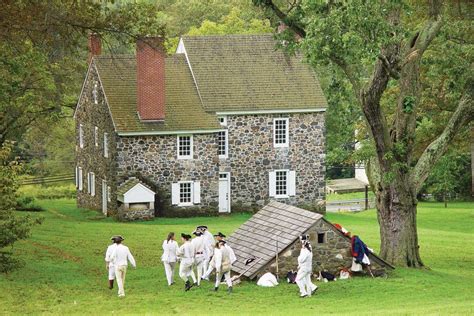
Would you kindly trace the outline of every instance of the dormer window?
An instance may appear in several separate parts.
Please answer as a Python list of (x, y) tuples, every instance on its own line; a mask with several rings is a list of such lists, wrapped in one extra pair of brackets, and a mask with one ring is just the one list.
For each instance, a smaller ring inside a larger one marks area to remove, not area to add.
[(94, 83), (92, 93), (93, 100), (94, 104), (98, 104), (98, 85), (97, 81), (94, 81)]
[(288, 118), (277, 118), (279, 119), (274, 119), (273, 134), (274, 147), (288, 147), (289, 141)]

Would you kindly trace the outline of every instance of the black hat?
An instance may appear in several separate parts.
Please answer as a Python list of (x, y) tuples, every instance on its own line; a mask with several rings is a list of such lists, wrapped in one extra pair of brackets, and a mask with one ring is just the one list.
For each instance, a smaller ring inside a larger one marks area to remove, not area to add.
[(200, 230), (196, 230), (192, 233), (197, 236), (201, 236), (203, 234)]
[(197, 226), (197, 229), (200, 230), (207, 230), (208, 228), (208, 227), (204, 225)]
[(224, 233), (219, 232), (213, 236), (218, 237), (224, 238), (227, 236), (223, 234)]
[(120, 235), (116, 235), (118, 236), (113, 236), (111, 239), (111, 240), (116, 241), (122, 241), (125, 239)]
[(225, 240), (221, 240), (217, 243), (222, 244), (224, 244), (225, 246), (226, 242)]
[(309, 240), (309, 236), (308, 234), (304, 234), (300, 236), (300, 241), (304, 242), (302, 241), (307, 241)]
[(187, 240), (191, 239), (191, 235), (183, 233), (181, 233), (181, 237)]

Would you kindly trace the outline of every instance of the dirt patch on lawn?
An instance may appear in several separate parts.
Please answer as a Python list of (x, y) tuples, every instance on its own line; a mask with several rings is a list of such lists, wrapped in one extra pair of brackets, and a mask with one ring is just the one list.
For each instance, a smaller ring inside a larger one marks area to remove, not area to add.
[(42, 244), (37, 242), (31, 241), (29, 242), (34, 246), (42, 249), (53, 255), (63, 259), (65, 260), (72, 261), (78, 263), (82, 261), (82, 258), (80, 257), (75, 256), (66, 252), (58, 248)]

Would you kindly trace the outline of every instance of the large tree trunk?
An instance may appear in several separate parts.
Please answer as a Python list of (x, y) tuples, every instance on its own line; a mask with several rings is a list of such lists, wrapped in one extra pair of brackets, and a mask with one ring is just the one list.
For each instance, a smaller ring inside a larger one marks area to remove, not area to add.
[(423, 266), (419, 253), (419, 249), (416, 220), (417, 212), (417, 203), (416, 198), (411, 191), (395, 188), (401, 186), (395, 186), (393, 183), (387, 186), (383, 186), (379, 183), (376, 194), (376, 203), (378, 219), (380, 228), (381, 244), (381, 249), (380, 253), (381, 257), (393, 264), (400, 266), (419, 267)]

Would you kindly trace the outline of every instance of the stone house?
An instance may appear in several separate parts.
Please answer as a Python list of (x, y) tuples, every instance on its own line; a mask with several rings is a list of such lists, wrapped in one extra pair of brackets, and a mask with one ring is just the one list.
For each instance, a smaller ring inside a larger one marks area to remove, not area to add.
[(76, 123), (76, 181), (78, 206), (100, 210), (110, 216), (126, 210), (117, 189), (133, 177), (148, 186), (155, 194), (154, 213), (159, 216), (209, 215), (241, 210), (256, 210), (273, 199), (294, 205), (313, 206), (324, 199), (325, 151), (325, 111), (327, 104), (315, 73), (299, 56), (289, 56), (277, 48), (273, 35), (198, 36), (181, 38), (176, 53), (166, 56), (161, 37), (148, 37), (137, 40), (136, 55), (101, 56), (100, 38), (95, 34), (89, 38), (90, 62), (74, 116)]
[[(336, 274), (341, 267), (350, 268), (352, 263), (351, 246), (351, 239), (344, 234), (319, 214), (278, 202), (272, 201), (241, 226), (228, 238), (228, 242), (235, 252), (237, 260), (233, 267), (233, 271), (251, 279), (258, 277), (269, 271), (276, 274), (278, 258), (278, 272), (280, 277), (286, 276), (287, 272), (291, 270), (296, 270), (298, 265), (297, 260), (301, 248), (299, 238), (302, 234), (309, 234), (313, 253), (313, 272), (325, 270)], [(374, 254), (369, 254), (372, 270), (379, 270), (394, 269), (392, 266)], [(251, 258), (255, 258), (254, 264), (245, 265), (246, 261)]]

